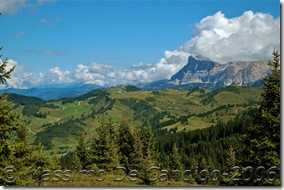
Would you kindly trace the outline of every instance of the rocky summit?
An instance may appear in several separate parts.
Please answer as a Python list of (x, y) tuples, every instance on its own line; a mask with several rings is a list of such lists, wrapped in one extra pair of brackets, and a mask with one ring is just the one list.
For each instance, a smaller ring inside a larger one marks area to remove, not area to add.
[(181, 70), (171, 77), (171, 78), (167, 83), (175, 86), (184, 85), (195, 84), (195, 86), (204, 86), (205, 83), (209, 87), (222, 86), (226, 86), (232, 84), (237, 84), (243, 86), (255, 86), (259, 84), (263, 77), (267, 75), (271, 71), (268, 65), (268, 61), (243, 61), (229, 62), (225, 64), (221, 64), (213, 61), (207, 58), (200, 56), (190, 56), (187, 63)]

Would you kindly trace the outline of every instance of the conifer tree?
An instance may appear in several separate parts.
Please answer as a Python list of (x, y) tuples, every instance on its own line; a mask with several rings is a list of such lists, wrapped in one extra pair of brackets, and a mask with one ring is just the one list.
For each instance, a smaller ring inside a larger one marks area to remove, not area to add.
[(143, 153), (144, 159), (148, 161), (150, 165), (153, 164), (155, 164), (156, 157), (155, 150), (155, 143), (154, 135), (152, 131), (152, 127), (149, 125), (145, 128), (143, 136)]
[[(16, 132), (16, 127), (14, 124), (16, 121), (16, 115), (11, 113), (11, 107), (10, 109), (11, 104), (12, 103), (7, 100), (8, 93), (5, 93), (0, 95), (0, 168), (4, 168), (10, 165), (11, 165), (11, 161), (13, 161), (13, 153), (11, 147), (9, 143), (9, 140), (12, 134)], [(7, 67), (8, 61), (6, 60), (2, 61), (0, 61), (0, 85), (5, 84), (7, 80), (11, 78), (11, 74), (14, 69), (14, 67), (7, 71)], [(1, 178), (0, 179), (0, 185), (6, 185), (6, 181)], [(3, 49), (1, 48), (0, 48), (1, 51)], [(1, 59), (2, 55), (0, 55)]]
[(75, 152), (72, 157), (72, 164), (73, 168), (70, 169), (75, 170), (78, 171), (76, 170), (81, 170), (83, 168), (81, 162), (81, 161), (76, 151)]
[(139, 127), (134, 127), (132, 130), (133, 146), (133, 150), (130, 155), (130, 159), (131, 163), (130, 167), (139, 171), (141, 171), (142, 170), (145, 163), (143, 157), (143, 144), (142, 140), (141, 131), (137, 128)]
[(172, 149), (172, 153), (171, 153), (169, 158), (170, 162), (169, 166), (170, 168), (171, 178), (177, 181), (179, 181), (180, 180), (183, 169), (183, 166), (181, 162), (181, 156), (179, 154), (178, 149), (176, 145), (176, 143), (174, 143)]
[[(13, 168), (17, 171), (15, 174), (15, 181), (8, 181), (0, 177), (0, 185), (34, 185), (36, 184), (41, 186), (43, 173), (41, 172), (45, 169), (53, 169), (50, 167), (55, 167), (53, 161), (43, 153), (43, 149), (42, 146), (35, 147), (31, 147), (28, 143), (27, 138), (27, 131), (24, 123), (17, 114), (13, 114), (11, 111), (11, 105), (12, 103), (7, 100), (8, 93), (0, 94), (0, 168), (4, 168), (8, 166)], [(3, 60), (5, 61), (1, 61), (0, 70), (0, 84), (4, 84), (8, 81), (6, 80), (11, 78), (11, 74), (15, 67), (8, 70), (7, 69), (8, 60)], [(39, 170), (38, 168), (42, 168)]]
[(142, 149), (143, 145), (142, 144), (140, 131), (139, 130), (135, 128), (131, 128), (131, 127), (127, 122), (123, 121), (122, 121), (119, 127), (118, 145), (119, 149), (120, 157), (120, 162), (121, 166), (125, 167), (128, 171), (133, 169), (140, 170), (142, 169), (143, 161), (143, 156)]
[(155, 142), (154, 135), (152, 131), (152, 128), (149, 124), (144, 130), (142, 141), (143, 141), (143, 163), (143, 167), (141, 172), (141, 178), (143, 183), (147, 185), (154, 185), (155, 183), (155, 181), (151, 180), (153, 181), (149, 180), (152, 178), (153, 179), (152, 175), (155, 176), (155, 175), (154, 171), (150, 170), (151, 167), (157, 167), (156, 161), (155, 146)]
[(105, 169), (106, 171), (110, 171), (114, 168), (118, 166), (117, 149), (116, 147), (114, 134), (113, 127), (112, 123), (108, 123), (105, 121), (105, 117), (103, 116), (100, 122), (100, 126), (97, 129), (97, 136), (94, 140), (91, 147), (91, 156), (94, 163), (96, 163), (97, 167), (100, 169)]
[(106, 125), (107, 130), (108, 128), (110, 139), (109, 144), (110, 142), (110, 156), (111, 154), (110, 161), (110, 169), (114, 169), (115, 167), (119, 166), (119, 152), (118, 154), (119, 149), (117, 143), (117, 131), (116, 131), (111, 117), (109, 115), (108, 121)]
[[(250, 166), (255, 167), (262, 166), (268, 170), (273, 167), (271, 173), (279, 174), (280, 164), (280, 58), (278, 51), (273, 50), (273, 61), (269, 61), (268, 64), (271, 68), (271, 74), (263, 78), (263, 87), (262, 100), (258, 115), (256, 116), (254, 124), (252, 124), (246, 127), (242, 139), (245, 149), (241, 151), (241, 155), (246, 155), (246, 157), (242, 160), (241, 164)], [(275, 180), (269, 180), (266, 178), (261, 181), (251, 181), (250, 184), (265, 185), (279, 185), (280, 181), (276, 175), (274, 175)]]
[(89, 156), (86, 146), (85, 138), (83, 132), (80, 136), (78, 145), (76, 149), (76, 155), (79, 157), (81, 165), (83, 169), (86, 169), (88, 162)]

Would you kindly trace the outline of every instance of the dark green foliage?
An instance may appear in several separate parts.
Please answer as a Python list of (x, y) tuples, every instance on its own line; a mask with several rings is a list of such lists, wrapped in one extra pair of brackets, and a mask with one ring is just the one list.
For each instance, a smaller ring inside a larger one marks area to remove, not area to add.
[(141, 170), (143, 166), (142, 163), (143, 160), (142, 147), (141, 137), (139, 132), (136, 128), (132, 128), (127, 122), (122, 122), (119, 127), (118, 136), (118, 143), (120, 158), (120, 163), (123, 167), (127, 168), (128, 171), (132, 169)]
[(80, 132), (84, 129), (78, 125), (81, 124), (82, 126), (82, 123), (77, 119), (75, 120), (69, 120), (63, 123), (56, 123), (46, 128), (42, 131), (38, 133), (37, 133), (36, 137), (37, 136), (33, 144), (37, 144), (42, 143), (42, 145), (44, 145), (46, 149), (50, 149), (54, 146), (53, 145), (51, 141), (54, 137), (70, 138), (70, 136), (79, 136)]
[(68, 152), (66, 155), (60, 158), (60, 164), (62, 169), (74, 169), (74, 165), (72, 163), (72, 159), (74, 155), (74, 152)]
[[(169, 134), (157, 137), (157, 146), (159, 154), (158, 160), (161, 165), (166, 168), (171, 168), (172, 162), (177, 159), (170, 158), (172, 159), (166, 157), (174, 153), (173, 148), (175, 143), (178, 150), (178, 155), (181, 156), (181, 161), (179, 162), (184, 169), (191, 169), (197, 167), (201, 169), (205, 167), (206, 169), (209, 165), (212, 168), (218, 169), (224, 171), (226, 170), (226, 162), (229, 152), (231, 146), (239, 150), (241, 146), (236, 143), (238, 139), (241, 132), (248, 126), (253, 124), (252, 115), (256, 114), (256, 110), (251, 109), (243, 114), (236, 117), (237, 118), (226, 123), (220, 122), (215, 126), (212, 126), (208, 128), (192, 131)], [(196, 183), (203, 183), (197, 179)], [(174, 155), (177, 155), (176, 151)], [(179, 163), (174, 163), (177, 165)]]
[(34, 116), (40, 118), (46, 118), (47, 114), (45, 113), (43, 113), (39, 111), (40, 109), (41, 108), (37, 106), (33, 106), (27, 105), (27, 107), (26, 105), (22, 111), (22, 114), (25, 116)]
[(91, 163), (95, 163), (98, 168), (100, 169), (104, 169), (107, 171), (111, 171), (116, 167), (119, 165), (118, 154), (118, 149), (116, 139), (116, 132), (114, 131), (114, 127), (112, 122), (110, 118), (108, 123), (105, 121), (105, 117), (102, 117), (100, 126), (97, 128), (97, 132), (98, 136), (93, 140), (90, 151)]
[(94, 97), (105, 97), (110, 94), (109, 93), (102, 89), (95, 89), (97, 90), (93, 90), (85, 94), (75, 98), (68, 98), (58, 99), (63, 101), (62, 102), (63, 105), (68, 103), (72, 103), (76, 101), (82, 101), (89, 98)]
[(172, 151), (169, 157), (169, 164), (170, 174), (171, 178), (177, 181), (181, 180), (181, 176), (183, 169), (183, 165), (181, 161), (181, 157), (177, 147), (175, 143), (174, 144), (172, 148)]
[[(10, 112), (12, 103), (8, 99), (8, 94), (6, 93), (0, 95), (0, 166), (1, 170), (8, 166), (13, 168), (17, 170), (14, 174), (15, 180), (5, 180), (0, 175), (0, 186), (10, 186), (15, 185), (19, 186), (34, 185), (41, 185), (41, 179), (42, 173), (36, 173), (37, 168), (39, 167), (47, 169), (53, 169), (52, 166), (54, 166), (52, 160), (43, 154), (41, 147), (42, 146), (32, 147), (28, 145), (27, 136), (27, 131), (24, 123), (20, 121), (20, 117), (17, 115)], [(14, 68), (6, 72), (7, 61), (3, 61), (0, 67), (0, 84), (4, 84), (7, 79), (11, 78), (10, 75)]]
[(138, 91), (141, 90), (141, 89), (135, 86), (130, 85), (126, 85), (128, 86), (125, 86), (125, 90), (128, 92)]
[(82, 169), (86, 169), (87, 167), (87, 165), (89, 161), (89, 152), (87, 150), (85, 139), (84, 135), (82, 134), (81, 134), (79, 139), (79, 143), (77, 147), (76, 148), (75, 154), (79, 157), (82, 168)]
[[(6, 167), (9, 166), (11, 161), (12, 161), (13, 155), (13, 151), (9, 142), (9, 141), (13, 135), (16, 131), (17, 127), (16, 128), (15, 124), (17, 121), (17, 117), (16, 115), (11, 113), (11, 102), (7, 101), (7, 97), (8, 95), (9, 94), (5, 93), (0, 95), (0, 167), (1, 169)], [(11, 73), (14, 69), (13, 67), (10, 71), (6, 71), (6, 67), (8, 62), (5, 60), (1, 62), (0, 69), (0, 84), (5, 84), (6, 80), (11, 78)], [(5, 181), (1, 178), (0, 179), (0, 185), (7, 185)], [(3, 49), (1, 48), (0, 48), (1, 51)]]
[[(271, 67), (272, 73), (264, 78), (263, 81), (264, 86), (263, 87), (262, 100), (260, 108), (258, 114), (254, 118), (254, 125), (248, 125), (244, 131), (242, 138), (244, 145), (244, 149), (240, 150), (241, 155), (247, 155), (242, 159), (241, 164), (245, 165), (256, 166), (262, 166), (266, 168), (274, 167), (278, 168), (276, 172), (279, 176), (280, 162), (280, 59), (279, 61), (280, 56), (277, 51), (273, 51), (273, 60), (268, 63)], [(280, 185), (280, 180), (278, 175), (278, 179), (273, 181), (266, 180), (258, 182), (256, 181), (252, 181), (248, 184), (253, 185)]]
[(188, 96), (193, 93), (196, 92), (203, 93), (201, 94), (205, 93), (205, 90), (199, 87), (195, 87), (197, 88), (193, 88), (192, 90), (189, 90), (188, 94), (187, 92), (187, 96)]
[(240, 90), (235, 86), (233, 85), (231, 85), (229, 86), (217, 89), (211, 92), (206, 94), (204, 93), (200, 95), (200, 97), (207, 96), (200, 102), (204, 105), (212, 104), (216, 103), (216, 100), (214, 99), (215, 95), (216, 95), (221, 92), (232, 92), (238, 94), (240, 94)]
[(151, 97), (149, 97), (145, 99), (147, 100), (145, 101), (150, 102), (155, 102), (155, 98)]
[(13, 101), (14, 104), (19, 104), (24, 106), (35, 107), (43, 107), (55, 109), (58, 108), (58, 107), (51, 103), (49, 103), (41, 99), (36, 97), (32, 97), (26, 96), (15, 94), (9, 94), (8, 99), (9, 101)]
[(158, 125), (160, 120), (164, 118), (163, 117), (167, 115), (167, 112), (159, 112), (145, 100), (140, 100), (132, 98), (127, 98), (129, 99), (120, 99), (121, 102), (129, 107), (134, 110), (135, 114), (134, 112), (135, 117), (133, 118), (134, 122), (136, 120), (141, 121), (142, 125), (142, 127), (146, 127), (148, 124), (152, 126), (156, 126)]
[(105, 100), (107, 104), (99, 109), (98, 110), (94, 110), (91, 114), (92, 117), (94, 118), (96, 114), (104, 114), (106, 111), (111, 110), (115, 102), (115, 100), (111, 99), (107, 96), (106, 95)]

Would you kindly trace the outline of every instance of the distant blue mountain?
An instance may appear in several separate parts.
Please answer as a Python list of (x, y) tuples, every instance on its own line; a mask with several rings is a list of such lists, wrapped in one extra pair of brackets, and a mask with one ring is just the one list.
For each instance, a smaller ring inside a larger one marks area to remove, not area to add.
[(92, 90), (100, 88), (104, 88), (102, 86), (90, 84), (73, 84), (69, 85), (64, 85), (53, 87), (52, 86), (48, 87), (49, 86), (35, 88), (25, 89), (16, 89), (12, 88), (0, 90), (0, 93), (3, 93), (7, 91), (9, 93), (13, 93), (26, 96), (31, 96), (40, 98), (44, 100), (48, 100), (61, 98), (65, 98), (76, 97), (86, 93)]

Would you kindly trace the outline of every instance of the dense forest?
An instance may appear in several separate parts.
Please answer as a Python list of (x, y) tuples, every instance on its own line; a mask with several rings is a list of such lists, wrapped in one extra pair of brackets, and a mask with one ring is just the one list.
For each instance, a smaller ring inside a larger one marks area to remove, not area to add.
[[(215, 98), (218, 93), (228, 92), (240, 95), (241, 91), (237, 88), (232, 86), (205, 93), (204, 89), (197, 88), (188, 92), (185, 96), (190, 96), (194, 93), (200, 93), (195, 95), (206, 109), (197, 111), (198, 103), (187, 99), (183, 104), (195, 108), (196, 112), (186, 109), (179, 111), (183, 115), (178, 116), (164, 110), (157, 112), (156, 99), (150, 96), (144, 99), (126, 98), (114, 99), (112, 94), (103, 90), (95, 90), (77, 98), (62, 99), (52, 102), (46, 102), (40, 99), (21, 96), (13, 94), (9, 96), (5, 93), (0, 95), (0, 167), (2, 171), (0, 178), (0, 184), (6, 186), (85, 185), (120, 185), (125, 186), (140, 185), (163, 186), (172, 185), (176, 186), (207, 185), (280, 185), (280, 56), (277, 51), (273, 51), (273, 60), (267, 63), (271, 66), (271, 74), (263, 78), (261, 102), (250, 98), (244, 103), (218, 104)], [(42, 130), (32, 140), (28, 138), (29, 121), (22, 118), (46, 119), (50, 116), (47, 109), (59, 110), (58, 101), (64, 106), (74, 103), (80, 105), (84, 100), (88, 100), (83, 110), (89, 105), (95, 106), (90, 110), (90, 115), (84, 112), (80, 113), (78, 118), (70, 117), (65, 120), (41, 125)], [(213, 123), (211, 126), (189, 130), (176, 127), (164, 128), (168, 126), (187, 126), (192, 119), (203, 118)], [(67, 151), (69, 147), (61, 145), (58, 152), (53, 152), (54, 140), (62, 137), (67, 137), (71, 139), (77, 139), (74, 151)], [(125, 108), (128, 114), (135, 116), (131, 121), (125, 119), (117, 120), (108, 113), (117, 104)], [(6, 71), (7, 61), (3, 60), (0, 66), (0, 84), (4, 84), (10, 78), (14, 68)], [(93, 133), (83, 129), (88, 126), (84, 123), (85, 118), (95, 119), (100, 115), (99, 122)], [(241, 107), (243, 111), (226, 120), (217, 120), (224, 114), (236, 107)], [(136, 92), (141, 90), (133, 86), (127, 86), (125, 91)], [(173, 102), (167, 100), (168, 105), (165, 109), (171, 110)], [(20, 115), (12, 111), (22, 106)], [(152, 91), (154, 95), (165, 96), (158, 91)], [(75, 180), (79, 172), (84, 180)], [(124, 176), (128, 176), (128, 180), (123, 180)], [(96, 178), (94, 181), (85, 181)]]

